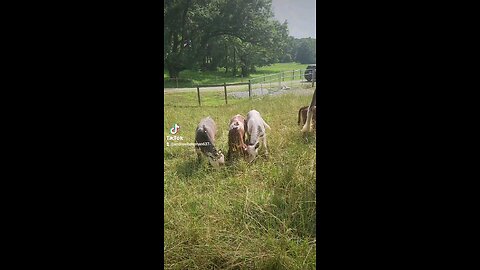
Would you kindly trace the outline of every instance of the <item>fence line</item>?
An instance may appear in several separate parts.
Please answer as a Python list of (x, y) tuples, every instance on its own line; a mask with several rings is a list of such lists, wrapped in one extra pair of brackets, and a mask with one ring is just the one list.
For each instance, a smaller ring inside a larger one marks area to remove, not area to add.
[[(304, 78), (306, 70), (302, 69), (296, 69), (298, 70), (285, 71), (277, 73), (252, 78), (247, 80), (254, 84), (262, 82), (267, 83), (278, 81), (289, 81), (297, 79), (301, 80)], [(194, 84), (193, 79), (185, 78), (164, 78), (165, 81), (169, 81), (174, 83), (174, 88), (179, 88), (179, 83), (183, 83), (185, 88), (195, 88), (196, 86), (205, 87), (214, 87), (223, 86), (223, 83), (203, 85)], [(248, 82), (244, 82), (242, 77), (242, 82), (236, 83), (231, 83), (227, 85), (237, 85), (248, 84)], [(310, 74), (311, 71), (307, 71), (307, 74)], [(186, 86), (187, 83), (190, 86)]]
[(228, 86), (242, 85), (246, 85), (250, 84), (248, 82), (246, 83), (232, 83), (226, 84), (226, 81), (225, 83), (220, 84), (200, 85), (196, 85), (199, 87), (220, 87), (225, 85), (225, 84)]
[(254, 85), (261, 90), (266, 89), (270, 90), (281, 89), (285, 90), (291, 88), (295, 86), (302, 87), (306, 87), (307, 83), (311, 82), (313, 88), (316, 78), (314, 70), (307, 70), (299, 69), (297, 70), (285, 71), (275, 74), (254, 78), (251, 80)]
[(164, 86), (165, 88), (165, 83), (166, 81), (170, 81), (174, 83), (173, 89), (174, 88), (179, 88), (179, 82), (182, 83), (189, 83), (193, 89), (195, 87), (193, 81), (193, 79), (184, 78), (180, 78), (176, 77), (177, 78), (164, 78)]
[[(201, 106), (201, 101), (200, 88), (219, 87), (223, 87), (224, 93), (225, 104), (228, 104), (227, 87), (235, 86), (248, 85), (248, 98), (251, 99), (253, 91), (260, 91), (262, 96), (265, 89), (267, 93), (270, 91), (287, 90), (297, 85), (302, 88), (308, 88), (311, 80), (311, 87), (313, 87), (316, 80), (316, 73), (314, 70), (310, 70), (306, 71), (301, 69), (298, 70), (286, 71), (250, 79), (245, 83), (232, 83), (228, 84), (225, 82), (221, 84), (196, 85), (198, 102), (199, 106)], [(287, 87), (289, 83), (291, 87)], [(306, 79), (310, 77), (310, 80)]]

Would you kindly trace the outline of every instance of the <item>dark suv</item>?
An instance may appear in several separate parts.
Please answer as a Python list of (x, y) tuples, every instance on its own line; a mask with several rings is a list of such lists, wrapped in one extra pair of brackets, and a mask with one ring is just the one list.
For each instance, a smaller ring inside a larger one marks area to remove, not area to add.
[(304, 76), (307, 81), (311, 82), (312, 80), (312, 72), (316, 72), (316, 64), (312, 64), (308, 65), (305, 71)]

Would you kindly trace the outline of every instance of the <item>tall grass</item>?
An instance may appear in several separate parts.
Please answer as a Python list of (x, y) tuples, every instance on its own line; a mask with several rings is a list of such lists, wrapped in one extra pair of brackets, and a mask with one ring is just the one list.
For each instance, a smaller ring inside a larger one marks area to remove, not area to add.
[(196, 126), (202, 117), (211, 116), (217, 124), (218, 130), (216, 144), (226, 155), (227, 149), (229, 119), (237, 113), (244, 115), (251, 109), (257, 109), (273, 130), (267, 130), (267, 141), (269, 148), (269, 158), (261, 155), (252, 165), (240, 160), (219, 170), (212, 169), (206, 160), (198, 163), (193, 146), (164, 147), (164, 154), (164, 245), (165, 269), (315, 269), (316, 261), (316, 211), (315, 181), (316, 173), (315, 153), (316, 134), (309, 135), (307, 140), (303, 137), (297, 124), (298, 109), (309, 104), (311, 96), (284, 95), (276, 97), (267, 96), (261, 99), (248, 100), (228, 105), (193, 107), (164, 106), (164, 141), (170, 128), (175, 123), (181, 126), (178, 136), (182, 136), (185, 142), (193, 143)]

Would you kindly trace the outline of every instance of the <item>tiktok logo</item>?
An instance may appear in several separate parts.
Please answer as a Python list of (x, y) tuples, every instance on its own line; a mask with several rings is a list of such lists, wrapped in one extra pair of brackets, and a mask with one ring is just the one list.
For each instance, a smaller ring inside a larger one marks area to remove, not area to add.
[(180, 126), (175, 123), (173, 127), (170, 129), (170, 133), (173, 134), (175, 134), (179, 131), (180, 127)]

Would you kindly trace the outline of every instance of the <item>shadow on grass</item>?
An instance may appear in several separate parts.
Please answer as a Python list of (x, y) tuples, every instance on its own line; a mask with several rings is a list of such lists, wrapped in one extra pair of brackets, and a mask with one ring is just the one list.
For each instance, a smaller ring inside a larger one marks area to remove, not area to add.
[(199, 162), (197, 158), (192, 158), (194, 159), (190, 159), (187, 161), (179, 164), (176, 169), (178, 174), (181, 178), (187, 179), (191, 177), (201, 168), (202, 164), (203, 163)]
[(295, 132), (297, 133), (293, 134), (292, 134), (291, 138), (295, 143), (305, 145), (316, 145), (316, 130), (315, 130), (308, 132), (303, 133), (301, 130), (302, 126), (298, 126), (298, 128)]
[(234, 175), (239, 171), (244, 170), (244, 167), (238, 167), (237, 164), (233, 165), (228, 163), (224, 166), (217, 170), (211, 166), (206, 158), (202, 156), (202, 160), (200, 161), (196, 158), (191, 159), (180, 164), (176, 168), (177, 173), (179, 177), (183, 180), (193, 179), (197, 173), (201, 172), (209, 174), (217, 174), (222, 177), (230, 177)]
[(316, 130), (310, 132), (306, 132), (303, 134), (301, 134), (302, 140), (305, 144), (316, 144)]
[(164, 159), (167, 160), (174, 158), (175, 156), (172, 152), (168, 151), (165, 151), (164, 154)]

